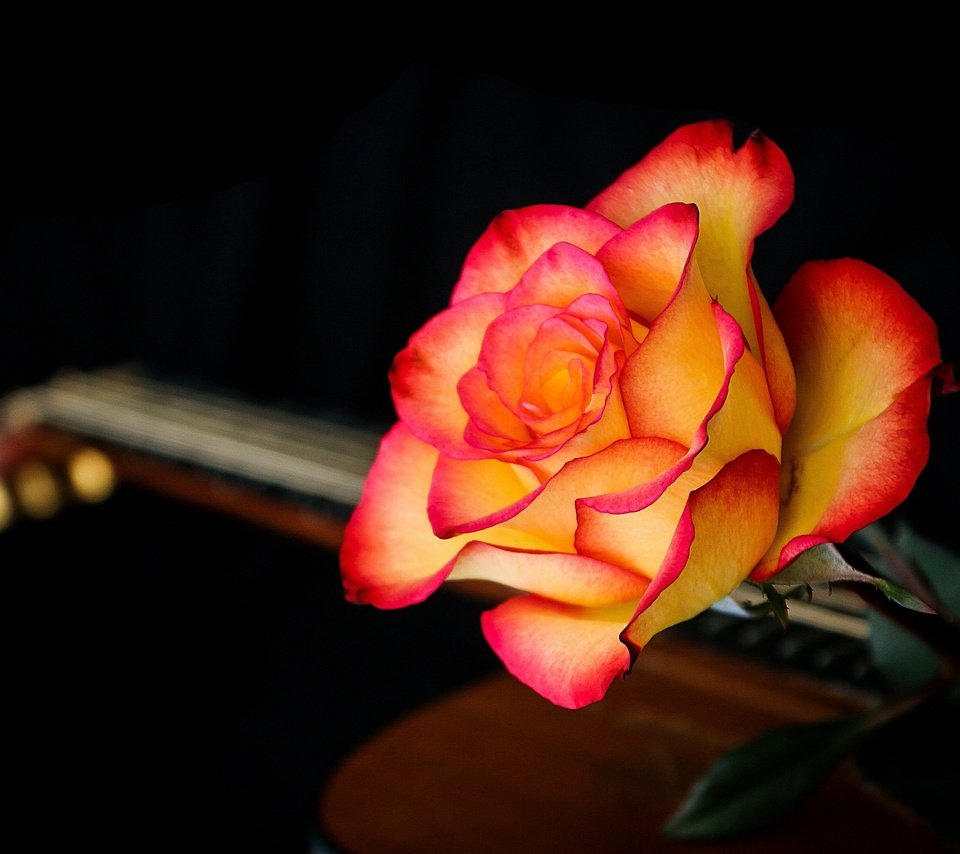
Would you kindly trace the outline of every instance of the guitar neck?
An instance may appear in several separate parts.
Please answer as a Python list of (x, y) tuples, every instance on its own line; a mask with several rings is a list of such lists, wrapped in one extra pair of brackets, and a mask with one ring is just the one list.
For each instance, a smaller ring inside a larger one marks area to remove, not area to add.
[[(43, 385), (17, 391), (0, 403), (0, 417), (6, 429), (0, 434), (0, 476), (14, 480), (39, 459), (64, 472), (78, 456), (93, 449), (106, 459), (116, 479), (171, 496), (177, 500), (211, 508), (329, 549), (340, 548), (346, 519), (357, 502), (383, 433), (321, 418), (297, 414), (150, 378), (134, 369), (124, 367), (88, 372), (64, 372)], [(858, 598), (835, 591), (827, 606), (799, 601), (791, 603), (792, 620), (840, 635), (862, 640), (869, 633)], [(756, 595), (747, 584), (732, 596), (741, 603)], [(55, 499), (50, 512), (41, 505), (26, 515), (42, 517), (57, 510)], [(29, 510), (22, 494), (12, 502)], [(13, 492), (25, 493), (22, 485)]]
[(20, 390), (4, 399), (0, 413), (5, 427), (0, 469), (15, 476), (24, 461), (40, 458), (62, 469), (83, 449), (94, 448), (108, 458), (117, 478), (172, 495), (177, 499), (213, 507), (332, 548), (339, 547), (344, 519), (358, 500), (380, 438), (379, 432), (285, 411), (150, 378), (134, 369), (123, 367), (90, 372), (68, 371), (39, 386)]

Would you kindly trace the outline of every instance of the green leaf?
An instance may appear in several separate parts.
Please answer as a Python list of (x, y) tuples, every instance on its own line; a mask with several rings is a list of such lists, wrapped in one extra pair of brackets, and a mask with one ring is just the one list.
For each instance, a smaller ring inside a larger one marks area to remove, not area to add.
[(898, 692), (914, 690), (934, 679), (941, 669), (940, 659), (928, 645), (906, 630), (871, 609), (866, 615), (870, 630), (868, 644), (872, 660), (891, 688)]
[(826, 543), (807, 549), (768, 582), (779, 585), (820, 584), (843, 581), (874, 583), (877, 577), (855, 568), (842, 556), (836, 544)]
[[(870, 566), (862, 557), (828, 542), (814, 547), (805, 551), (767, 583), (778, 585), (809, 585), (848, 582), (869, 584), (877, 588), (890, 600), (906, 608), (925, 613), (935, 613), (934, 609), (906, 588), (866, 570)], [(865, 568), (853, 566), (854, 562)]]
[(936, 614), (935, 609), (930, 606), (909, 590), (885, 579), (877, 578), (872, 584), (891, 601), (911, 610), (929, 614)]
[(956, 702), (942, 701), (921, 707), (871, 734), (857, 746), (854, 757), (858, 769), (865, 780), (907, 806), (931, 825), (952, 845), (960, 845), (960, 812), (958, 808), (957, 784), (960, 779), (960, 743), (956, 736), (956, 724), (960, 711)]
[(677, 839), (721, 839), (752, 832), (774, 823), (795, 808), (820, 785), (842, 758), (850, 751), (864, 731), (865, 719), (861, 714), (829, 721), (787, 727), (768, 731), (752, 742), (721, 757), (693, 789), (685, 802), (664, 828), (664, 834)]
[(960, 557), (942, 546), (927, 539), (918, 534), (903, 522), (898, 527), (895, 537), (895, 543), (898, 549), (922, 571), (936, 595), (954, 619), (960, 620)]
[[(894, 536), (888, 536), (881, 526), (873, 525), (861, 532), (865, 546), (875, 552), (874, 558), (882, 567), (902, 576), (911, 576), (920, 589), (926, 589), (931, 602), (937, 605), (946, 621), (942, 628), (948, 631), (950, 623), (960, 611), (960, 558), (942, 547), (920, 536), (904, 523), (899, 523)], [(884, 616), (871, 611), (866, 614), (871, 630), (869, 645), (873, 659), (891, 687), (899, 691), (914, 690), (935, 678), (943, 665), (935, 651), (937, 647), (943, 655), (943, 647), (930, 644), (931, 634), (914, 622), (914, 632), (893, 622), (890, 615)], [(897, 566), (887, 567), (891, 561)]]

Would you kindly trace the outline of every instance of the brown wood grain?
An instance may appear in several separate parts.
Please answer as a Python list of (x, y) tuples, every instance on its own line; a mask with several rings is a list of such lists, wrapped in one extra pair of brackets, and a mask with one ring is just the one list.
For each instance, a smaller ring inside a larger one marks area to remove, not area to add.
[(319, 806), (321, 824), (336, 850), (349, 854), (475, 854), (515, 852), (598, 854), (605, 852), (819, 852), (874, 850), (948, 851), (927, 826), (863, 785), (850, 765), (842, 765), (804, 807), (775, 828), (750, 838), (716, 843), (685, 843), (666, 839), (659, 831), (693, 784), (719, 755), (772, 727), (798, 722), (828, 719), (863, 706), (869, 699), (731, 658), (665, 634), (644, 651), (632, 675), (613, 685), (605, 700), (576, 712), (555, 707), (507, 675), (499, 675), (423, 709), (373, 738), (342, 765), (325, 790)]

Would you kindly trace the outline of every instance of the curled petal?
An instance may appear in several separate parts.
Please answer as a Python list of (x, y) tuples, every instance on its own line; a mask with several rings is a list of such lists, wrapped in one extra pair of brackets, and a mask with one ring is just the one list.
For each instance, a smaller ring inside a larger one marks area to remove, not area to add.
[(929, 444), (926, 429), (932, 373), (940, 363), (937, 331), (931, 319), (893, 279), (863, 261), (843, 260), (805, 264), (790, 282), (777, 302), (776, 312), (796, 366), (798, 401), (795, 417), (784, 440), (781, 522), (777, 537), (756, 576), (766, 578), (798, 554), (798, 538), (812, 537), (837, 542), (895, 508), (907, 495), (927, 460)]
[(488, 376), (478, 367), (474, 367), (461, 377), (457, 385), (457, 392), (464, 410), (468, 413), (468, 424), (464, 431), (464, 439), (472, 447), (494, 453), (529, 444), (533, 437), (525, 424), (504, 402), (500, 395), (490, 385)]
[(619, 227), (599, 214), (575, 208), (557, 205), (537, 205), (501, 213), (492, 223), (471, 249), (466, 257), (461, 276), (450, 300), (454, 304), (481, 293), (504, 293), (512, 289), (531, 266), (546, 250), (558, 243), (570, 243), (592, 254), (619, 231)]
[[(575, 541), (578, 552), (589, 555), (597, 559), (626, 567), (648, 579), (654, 578), (682, 520), (690, 490), (703, 482), (704, 478), (690, 470), (675, 465), (668, 470), (669, 475), (660, 475), (648, 484), (650, 499), (643, 506), (633, 512), (613, 513), (598, 511), (587, 501), (579, 501), (577, 509), (577, 529)], [(628, 488), (632, 496), (638, 491), (632, 483)], [(688, 464), (690, 458), (684, 457), (684, 462)]]
[(755, 449), (729, 463), (708, 483), (692, 492), (664, 561), (641, 599), (634, 616), (622, 635), (634, 658), (657, 632), (697, 615), (727, 595), (745, 579), (769, 546), (777, 527), (779, 464), (774, 456)]
[(647, 587), (648, 580), (623, 568), (588, 557), (576, 554), (513, 551), (475, 541), (463, 549), (449, 578), (453, 580), (469, 579), (490, 581), (560, 602), (588, 607), (599, 607), (631, 600), (636, 601)]
[(761, 449), (780, 459), (782, 438), (770, 397), (770, 393), (762, 368), (751, 352), (745, 350), (735, 367), (723, 405), (707, 424), (708, 442), (700, 456), (714, 459), (719, 465), (729, 461), (751, 449)]
[(431, 477), (438, 455), (435, 449), (419, 440), (402, 424), (397, 424), (383, 437), (378, 454), (365, 482), (362, 497), (347, 525), (340, 555), (342, 577), (346, 595), (350, 601), (386, 608), (397, 608), (421, 601), (431, 594), (447, 577), (452, 560), (465, 543), (439, 539), (434, 535), (424, 512)]
[(608, 609), (595, 609), (563, 604), (535, 596), (525, 596), (511, 599), (482, 615), (482, 628), (488, 642), (512, 675), (558, 706), (575, 709), (602, 699), (612, 681), (630, 668), (629, 652), (619, 638), (619, 633), (632, 608), (625, 605)]
[(686, 444), (692, 441), (724, 385), (726, 378), (723, 333), (742, 343), (741, 333), (735, 324), (718, 325), (718, 314), (694, 267), (686, 274), (669, 303), (650, 328), (649, 333), (624, 366), (621, 377), (621, 388), (632, 434), (636, 436), (659, 435)]
[[(440, 539), (433, 534), (425, 511), (432, 474), (438, 458), (437, 451), (414, 436), (403, 424), (399, 422), (386, 434), (365, 482), (362, 496), (347, 525), (340, 553), (341, 575), (347, 599), (357, 603), (374, 605), (381, 608), (399, 608), (424, 600), (442, 584), (453, 567), (454, 558), (469, 541), (466, 537)], [(519, 532), (498, 528), (487, 536), (488, 541), (509, 547), (534, 548), (540, 544)]]
[(686, 452), (685, 448), (668, 440), (652, 438), (622, 440), (590, 456), (570, 461), (554, 476), (542, 484), (529, 478), (522, 466), (496, 461), (460, 461), (440, 457), (430, 492), (430, 510), (434, 528), (445, 536), (484, 531), (483, 540), (490, 540), (489, 529), (509, 523), (509, 530), (538, 544), (530, 547), (548, 551), (573, 552), (578, 500), (585, 496), (615, 492), (647, 482), (660, 494), (668, 484), (662, 472), (671, 470)]
[[(491, 322), (485, 334), (477, 366), (486, 379), (488, 384), (501, 400), (503, 405), (516, 415), (520, 414), (520, 401), (523, 395), (527, 375), (525, 355), (528, 348), (534, 345), (545, 324), (556, 317), (562, 310), (551, 306), (541, 305), (525, 305), (500, 316)], [(569, 340), (572, 336), (562, 337), (562, 333), (552, 335), (554, 345), (561, 348), (565, 343), (574, 348), (581, 342)], [(562, 324), (552, 324), (553, 329)]]
[[(632, 513), (643, 509), (658, 499), (669, 486), (693, 466), (708, 440), (708, 424), (724, 406), (737, 365), (744, 353), (743, 339), (738, 324), (714, 302), (710, 307), (714, 321), (712, 335), (719, 338), (719, 372), (711, 365), (709, 370), (720, 378), (713, 377), (710, 381), (716, 383), (710, 392), (702, 390), (698, 400), (688, 408), (687, 419), (688, 423), (700, 409), (700, 415), (692, 436), (686, 439), (672, 440), (678, 446), (687, 448), (686, 453), (649, 483), (637, 480), (634, 485), (618, 492), (582, 498), (580, 505), (604, 514)], [(645, 389), (634, 396), (631, 428), (648, 434), (663, 435), (671, 425), (683, 424), (676, 433), (682, 437), (691, 424), (675, 420), (666, 411), (664, 404), (676, 390), (672, 384), (661, 384), (660, 389), (664, 397), (654, 414), (643, 412), (636, 408), (638, 400), (649, 400), (652, 407), (658, 404), (652, 391)], [(664, 350), (661, 362), (656, 367), (664, 377), (676, 370), (675, 378), (683, 378), (689, 367), (675, 367), (670, 365)], [(706, 366), (707, 362), (701, 355), (696, 364)], [(707, 334), (707, 327), (702, 331)]]
[[(570, 243), (557, 243), (549, 248), (531, 264), (518, 283), (507, 295), (507, 309), (534, 304), (562, 307), (566, 307), (585, 294), (595, 294), (605, 298), (614, 310), (621, 306), (621, 297), (611, 282), (605, 269), (594, 255)], [(623, 319), (626, 323), (625, 313)]]
[(597, 254), (627, 309), (647, 325), (662, 312), (676, 291), (693, 252), (699, 231), (699, 215), (695, 205), (678, 203), (661, 206), (606, 243)]
[(793, 199), (794, 177), (785, 154), (773, 143), (757, 131), (739, 148), (734, 150), (732, 127), (727, 121), (709, 121), (679, 128), (587, 206), (626, 228), (663, 205), (673, 202), (695, 203), (700, 213), (700, 233), (695, 254), (709, 291), (742, 326), (748, 345), (770, 376), (779, 423), (784, 427), (788, 422), (793, 400), (788, 353), (770, 318), (769, 311), (749, 269), (755, 239), (787, 210)]
[(578, 502), (577, 551), (630, 568), (648, 577), (653, 577), (681, 519), (690, 492), (708, 482), (724, 465), (751, 450), (762, 449), (778, 460), (780, 454), (781, 438), (775, 422), (761, 367), (749, 352), (743, 352), (736, 364), (724, 399), (706, 424), (706, 445), (701, 431), (694, 446), (654, 483), (631, 485), (622, 493)]
[(479, 531), (499, 524), (513, 517), (534, 500), (544, 487), (533, 473), (523, 466), (495, 459), (477, 460), (462, 460), (441, 456), (436, 466), (429, 493), (428, 510), (433, 530), (439, 537), (446, 538), (459, 534)]
[[(739, 232), (754, 237), (772, 226), (792, 204), (794, 181), (792, 171), (783, 152), (761, 133), (755, 131), (739, 149), (734, 150), (732, 127), (728, 121), (716, 120), (692, 124), (677, 129), (589, 204), (588, 209), (598, 212), (625, 228), (664, 204), (680, 201), (697, 204), (703, 215), (710, 218), (731, 217)], [(732, 200), (744, 201), (742, 208), (731, 210)]]
[(503, 294), (482, 294), (468, 301), (461, 302), (434, 317), (412, 336), (406, 348), (397, 355), (391, 368), (390, 379), (394, 403), (400, 418), (416, 436), (446, 454), (469, 459), (487, 455), (465, 443), (463, 436), (469, 418), (458, 397), (457, 382), (476, 365), (487, 326), (503, 312), (504, 300)]

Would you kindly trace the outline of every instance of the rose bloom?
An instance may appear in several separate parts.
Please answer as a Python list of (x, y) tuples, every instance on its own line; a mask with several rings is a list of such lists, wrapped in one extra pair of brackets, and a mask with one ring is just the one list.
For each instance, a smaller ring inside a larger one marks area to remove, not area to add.
[(865, 263), (848, 259), (807, 264), (792, 278), (771, 311), (750, 269), (755, 238), (776, 222), (793, 200), (793, 174), (782, 150), (758, 133), (734, 151), (730, 124), (717, 121), (681, 127), (583, 209), (549, 204), (510, 211), (498, 216), (469, 252), (448, 308), (424, 324), (394, 361), (389, 378), (399, 421), (385, 437), (346, 532), (340, 560), (348, 599), (391, 609), (422, 601), (447, 580), (477, 579), (501, 583), (512, 595), (482, 615), (483, 635), (511, 673), (552, 702), (571, 709), (598, 701), (656, 633), (706, 610), (748, 578), (766, 581), (807, 548), (840, 540), (892, 510), (908, 494), (927, 459), (931, 375), (941, 362), (934, 323), (893, 279)]

